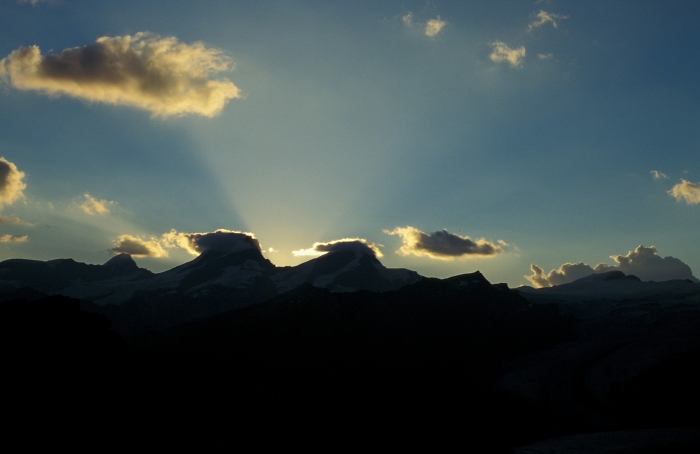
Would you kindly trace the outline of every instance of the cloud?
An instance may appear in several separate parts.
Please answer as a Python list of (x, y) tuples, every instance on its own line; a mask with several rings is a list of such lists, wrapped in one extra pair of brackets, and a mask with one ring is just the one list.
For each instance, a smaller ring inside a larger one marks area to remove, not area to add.
[(402, 17), (402, 22), (407, 26), (412, 26), (412, 20), (413, 16), (412, 12), (409, 12), (403, 16)]
[(206, 251), (215, 250), (223, 252), (236, 252), (247, 249), (256, 249), (261, 251), (261, 247), (258, 241), (252, 233), (219, 229), (213, 232), (201, 233), (184, 233), (173, 230), (163, 234), (159, 237), (152, 237), (148, 240), (127, 234), (119, 236), (114, 247), (109, 250), (113, 253), (128, 253), (132, 255), (153, 257), (157, 258), (168, 257), (168, 249), (181, 248), (193, 255), (198, 255)]
[(679, 259), (672, 257), (660, 257), (655, 246), (647, 247), (640, 245), (633, 251), (629, 251), (627, 255), (614, 255), (610, 257), (618, 264), (612, 266), (601, 262), (593, 268), (582, 262), (576, 264), (566, 263), (556, 270), (552, 270), (546, 275), (543, 269), (535, 264), (531, 264), (532, 275), (523, 276), (536, 287), (549, 287), (568, 283), (594, 273), (599, 273), (611, 271), (620, 271), (628, 275), (634, 275), (644, 281), (664, 281), (674, 279), (688, 279), (696, 282), (700, 282), (693, 276), (691, 268)]
[(504, 43), (499, 41), (496, 41), (489, 44), (493, 47), (493, 50), (489, 57), (494, 63), (508, 62), (513, 68), (521, 67), (523, 59), (526, 55), (526, 50), (524, 46), (514, 49), (511, 48)]
[(529, 276), (523, 276), (537, 288), (554, 286), (564, 284), (589, 275), (594, 273), (593, 268), (582, 262), (576, 264), (570, 263), (566, 263), (556, 270), (552, 270), (546, 275), (543, 269), (532, 263), (530, 267), (533, 274)]
[(262, 250), (258, 241), (252, 233), (219, 229), (214, 232), (204, 233), (179, 233), (174, 230), (162, 236), (165, 242), (172, 247), (176, 245), (184, 249), (193, 255), (198, 255), (207, 251), (214, 250), (224, 252), (236, 252), (248, 249), (253, 249)]
[(538, 58), (541, 60), (548, 60), (553, 58), (553, 54), (551, 53), (544, 54), (540, 53), (538, 53)]
[[(480, 256), (492, 256), (503, 252), (502, 247), (492, 242), (482, 239), (474, 241), (467, 236), (462, 237), (443, 230), (432, 233), (425, 233), (411, 226), (397, 227), (393, 230), (383, 230), (387, 234), (400, 236), (404, 245), (396, 252), (401, 255), (408, 255), (425, 256), (436, 259), (452, 259), (461, 257)], [(505, 241), (500, 244), (506, 245)]]
[(360, 238), (345, 238), (324, 243), (316, 242), (311, 248), (293, 251), (294, 256), (317, 256), (325, 254), (329, 252), (352, 251), (360, 253), (369, 254), (379, 257), (383, 256), (379, 248), (381, 245), (371, 243), (364, 239)]
[(7, 160), (3, 157), (0, 157), (0, 210), (6, 205), (10, 205), (16, 201), (24, 198), (23, 190), (26, 189), (26, 185), (22, 180), (25, 176), (24, 172), (19, 171), (15, 164)]
[(109, 250), (114, 254), (125, 253), (136, 256), (160, 258), (168, 256), (168, 252), (162, 247), (160, 239), (152, 238), (148, 240), (129, 235), (120, 235), (116, 241), (115, 246)]
[(650, 171), (650, 172), (655, 180), (668, 179), (669, 177), (665, 174), (661, 172), (656, 170), (655, 170)]
[(680, 183), (675, 185), (668, 193), (674, 197), (679, 201), (685, 201), (688, 205), (696, 204), (700, 204), (700, 183), (692, 183), (686, 180), (682, 179)]
[(547, 23), (551, 23), (554, 28), (558, 27), (557, 21), (560, 20), (568, 19), (569, 16), (565, 16), (549, 13), (543, 10), (539, 10), (541, 11), (536, 15), (536, 20), (532, 22), (528, 25), (528, 31), (530, 31), (534, 28), (537, 28)]
[(233, 68), (231, 61), (219, 50), (205, 47), (204, 43), (183, 44), (173, 37), (162, 38), (147, 32), (141, 32), (131, 36), (101, 37), (92, 45), (66, 49), (57, 54), (42, 56), (38, 46), (20, 47), (0, 61), (0, 78), (20, 90), (35, 90), (54, 96), (65, 95), (93, 102), (130, 106), (150, 111), (153, 115), (162, 117), (195, 114), (211, 117), (217, 115), (231, 98), (241, 98), (240, 90), (228, 79), (215, 80), (210, 78), (213, 74)]
[(110, 213), (110, 206), (117, 204), (113, 201), (102, 200), (98, 200), (86, 193), (84, 194), (85, 200), (80, 204), (76, 206), (87, 215), (104, 215)]
[(27, 235), (21, 236), (16, 236), (8, 234), (3, 234), (5, 235), (0, 236), (0, 243), (23, 243), (28, 241), (28, 237)]
[(634, 275), (645, 281), (663, 281), (673, 279), (688, 279), (699, 282), (693, 275), (690, 267), (679, 259), (670, 256), (666, 257), (658, 256), (656, 247), (652, 246), (647, 248), (641, 245), (633, 251), (629, 251), (627, 255), (618, 255), (610, 257), (619, 265), (615, 266), (611, 266), (604, 264), (600, 264), (595, 267), (595, 272), (602, 272), (614, 270), (619, 270), (625, 273)]
[(17, 3), (21, 3), (20, 4), (24, 3), (28, 3), (35, 7), (39, 5), (41, 3), (51, 3), (56, 0), (17, 0)]
[(440, 19), (439, 15), (436, 19), (431, 19), (427, 21), (425, 28), (425, 35), (431, 37), (436, 36), (443, 28), (446, 24), (446, 22)]
[(33, 226), (33, 224), (25, 221), (15, 216), (11, 216), (7, 217), (3, 216), (0, 216), (0, 224), (7, 224), (31, 227)]

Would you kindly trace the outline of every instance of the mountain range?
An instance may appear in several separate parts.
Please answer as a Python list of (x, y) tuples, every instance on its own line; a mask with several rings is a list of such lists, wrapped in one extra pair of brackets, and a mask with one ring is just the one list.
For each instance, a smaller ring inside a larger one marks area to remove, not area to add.
[(21, 259), (11, 259), (0, 262), (0, 298), (5, 299), (24, 296), (42, 296), (58, 294), (79, 299), (94, 311), (111, 314), (132, 312), (139, 321), (135, 326), (123, 326), (117, 321), (115, 327), (129, 333), (143, 329), (161, 329), (263, 301), (307, 283), (334, 292), (352, 292), (362, 290), (377, 292), (395, 290), (424, 278), (417, 273), (406, 269), (390, 269), (383, 266), (372, 253), (352, 250), (334, 251), (293, 267), (277, 267), (264, 257), (258, 248), (250, 247), (236, 250), (207, 250), (193, 260), (164, 272), (155, 274), (138, 266), (129, 254), (118, 254), (102, 265), (91, 265), (68, 259), (41, 261)]
[[(20, 421), (31, 417), (36, 408), (76, 408), (90, 417), (78, 419), (84, 432), (124, 448), (134, 444), (208, 451), (261, 448), (342, 451), (404, 449), (442, 450), (487, 448), (487, 452), (696, 452), (700, 446), (700, 421), (695, 410), (700, 404), (700, 284), (687, 281), (645, 282), (617, 271), (593, 274), (568, 284), (542, 289), (491, 284), (479, 271), (443, 279), (424, 277), (410, 270), (385, 268), (373, 254), (349, 250), (333, 251), (295, 267), (276, 267), (255, 248), (206, 251), (190, 262), (159, 274), (138, 267), (129, 255), (117, 255), (102, 265), (89, 265), (69, 259), (38, 261), (16, 259), (0, 262), (0, 299), (10, 388), (25, 400), (8, 408)], [(53, 423), (63, 437), (75, 430), (75, 422), (57, 417)], [(26, 429), (18, 423), (11, 432)]]

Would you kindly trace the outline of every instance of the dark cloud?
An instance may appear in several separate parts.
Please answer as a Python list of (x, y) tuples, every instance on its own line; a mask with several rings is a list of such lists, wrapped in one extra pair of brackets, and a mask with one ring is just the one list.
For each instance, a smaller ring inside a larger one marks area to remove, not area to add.
[(658, 255), (656, 247), (652, 246), (648, 248), (640, 245), (634, 251), (630, 251), (627, 255), (615, 255), (611, 257), (618, 265), (598, 264), (593, 268), (582, 262), (575, 264), (569, 263), (562, 265), (559, 269), (551, 270), (547, 275), (542, 268), (534, 264), (531, 265), (532, 275), (524, 277), (536, 287), (549, 287), (568, 283), (594, 273), (613, 271), (621, 271), (627, 275), (634, 275), (644, 281), (663, 281), (675, 279), (688, 279), (696, 282), (700, 282), (693, 276), (691, 268), (679, 259), (672, 257), (662, 257)]
[(164, 235), (164, 237), (170, 235), (177, 245), (185, 249), (192, 254), (199, 254), (211, 250), (226, 252), (235, 252), (247, 249), (256, 249), (261, 251), (261, 247), (258, 241), (252, 233), (225, 230), (219, 229), (214, 232), (204, 233), (177, 233), (173, 231), (169, 234)]
[(293, 254), (297, 256), (320, 255), (330, 252), (345, 251), (352, 251), (365, 254), (370, 254), (379, 257), (383, 257), (378, 244), (371, 243), (364, 239), (358, 238), (345, 238), (324, 243), (316, 242), (311, 248), (294, 251)]
[[(449, 259), (472, 256), (492, 256), (503, 252), (502, 247), (492, 242), (482, 239), (474, 241), (467, 236), (462, 237), (443, 230), (432, 233), (425, 233), (411, 226), (397, 227), (393, 230), (383, 230), (390, 235), (399, 235), (404, 245), (396, 252), (402, 255), (409, 255), (426, 256), (439, 259)], [(505, 245), (504, 241), (499, 244)]]
[(231, 62), (219, 50), (208, 48), (202, 43), (185, 44), (172, 37), (164, 38), (142, 31), (132, 36), (101, 37), (92, 45), (67, 49), (57, 54), (42, 56), (37, 46), (18, 48), (0, 61), (0, 77), (16, 88), (24, 90), (35, 90), (52, 95), (66, 95), (87, 100), (117, 105), (127, 105), (147, 110), (158, 116), (182, 115), (191, 113), (210, 117), (219, 113), (230, 99), (242, 97), (239, 90), (229, 79), (212, 80), (210, 75), (233, 68)]

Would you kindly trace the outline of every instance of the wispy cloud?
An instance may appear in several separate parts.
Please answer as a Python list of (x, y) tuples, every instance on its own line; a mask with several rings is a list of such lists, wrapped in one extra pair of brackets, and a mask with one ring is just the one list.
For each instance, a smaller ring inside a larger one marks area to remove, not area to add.
[(567, 19), (569, 18), (569, 16), (557, 15), (558, 14), (549, 13), (543, 10), (539, 10), (541, 11), (535, 15), (536, 19), (528, 25), (528, 31), (531, 31), (532, 29), (540, 27), (550, 22), (555, 29), (559, 26), (557, 21)]
[[(483, 238), (475, 241), (471, 240), (468, 236), (461, 236), (449, 233), (447, 230), (437, 231), (433, 233), (426, 233), (410, 226), (398, 227), (392, 230), (383, 230), (386, 234), (399, 236), (404, 244), (396, 252), (401, 255), (409, 255), (424, 256), (436, 259), (444, 259), (448, 260), (462, 257), (485, 256), (492, 256), (503, 252), (502, 247)], [(501, 246), (506, 244), (502, 241)]]
[(531, 263), (532, 274), (524, 277), (536, 287), (548, 287), (567, 283), (594, 273), (613, 271), (621, 271), (627, 275), (634, 275), (644, 281), (662, 281), (674, 279), (688, 279), (696, 282), (700, 282), (693, 276), (691, 268), (679, 259), (670, 256), (666, 257), (659, 256), (655, 246), (645, 247), (640, 244), (634, 251), (630, 251), (625, 255), (616, 255), (610, 256), (617, 265), (610, 265), (603, 263), (598, 264), (594, 268), (582, 262), (574, 264), (566, 263), (558, 269), (554, 269), (545, 275), (543, 268)]
[(94, 102), (131, 106), (150, 111), (153, 115), (162, 117), (195, 114), (211, 117), (217, 115), (231, 98), (241, 98), (240, 90), (228, 79), (213, 80), (211, 75), (234, 68), (231, 62), (220, 50), (208, 48), (202, 43), (185, 44), (172, 37), (163, 38), (146, 32), (141, 32), (131, 36), (101, 37), (92, 45), (66, 49), (57, 54), (42, 56), (38, 46), (20, 47), (0, 61), (0, 78), (21, 90), (34, 90), (51, 95), (66, 95)]
[(441, 20), (439, 16), (435, 19), (431, 19), (427, 21), (424, 31), (426, 36), (433, 37), (437, 35), (443, 29), (446, 24), (445, 20)]
[[(434, 37), (440, 33), (445, 26), (446, 26), (447, 22), (441, 19), (439, 15), (438, 18), (430, 19), (424, 24), (422, 33), (426, 36), (430, 37)], [(406, 27), (413, 27), (414, 23), (414, 16), (412, 12), (408, 12), (400, 18)], [(419, 25), (423, 25), (422, 23), (418, 23)]]
[(524, 46), (519, 47), (514, 49), (510, 47), (503, 42), (499, 41), (495, 41), (490, 44), (493, 49), (489, 57), (493, 62), (498, 63), (506, 62), (511, 65), (511, 67), (517, 68), (522, 66), (522, 62), (526, 55), (526, 50)]
[(668, 179), (669, 177), (665, 174), (661, 172), (656, 170), (655, 170), (650, 171), (650, 172), (655, 180), (657, 180)]
[(31, 4), (31, 5), (36, 7), (37, 6), (41, 3), (52, 3), (56, 0), (17, 0), (17, 3), (21, 3), (19, 4), (26, 3)]
[(381, 258), (383, 255), (379, 249), (380, 245), (369, 242), (365, 239), (361, 238), (342, 238), (344, 239), (335, 240), (328, 242), (316, 242), (311, 248), (293, 251), (294, 256), (319, 256), (330, 252), (351, 251), (370, 254)]
[(667, 192), (679, 201), (685, 201), (688, 205), (700, 204), (700, 183), (692, 183), (686, 180), (682, 179), (680, 183), (677, 184)]
[(76, 205), (82, 212), (88, 215), (104, 215), (110, 213), (110, 207), (117, 204), (113, 201), (108, 201), (103, 199), (99, 200), (86, 193), (84, 196), (85, 200), (81, 203)]
[(21, 236), (16, 236), (8, 234), (4, 234), (0, 236), (0, 243), (23, 243), (28, 241), (28, 237), (27, 235)]

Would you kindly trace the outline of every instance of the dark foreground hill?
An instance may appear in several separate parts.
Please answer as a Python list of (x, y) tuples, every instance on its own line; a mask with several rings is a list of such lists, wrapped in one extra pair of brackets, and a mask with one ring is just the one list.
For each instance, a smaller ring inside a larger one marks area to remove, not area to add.
[[(551, 452), (552, 443), (569, 443), (561, 453), (592, 443), (594, 452), (698, 452), (700, 345), (695, 287), (673, 294), (669, 303), (656, 293), (634, 299), (608, 299), (595, 292), (576, 298), (544, 295), (541, 301), (489, 283), (480, 273), (440, 280), (426, 279), (388, 292), (334, 292), (306, 284), (266, 301), (158, 332), (144, 332), (125, 341), (110, 331), (107, 317), (78, 311), (78, 301), (58, 297), (38, 301), (16, 300), (2, 303), (5, 365), (13, 379), (6, 387), (12, 420), (8, 432), (31, 444), (62, 442), (103, 452), (114, 448), (173, 449), (206, 452), (244, 450), (316, 448), (331, 451), (408, 450), (506, 452), (525, 445), (517, 452)], [(613, 442), (636, 450), (602, 450)]]

